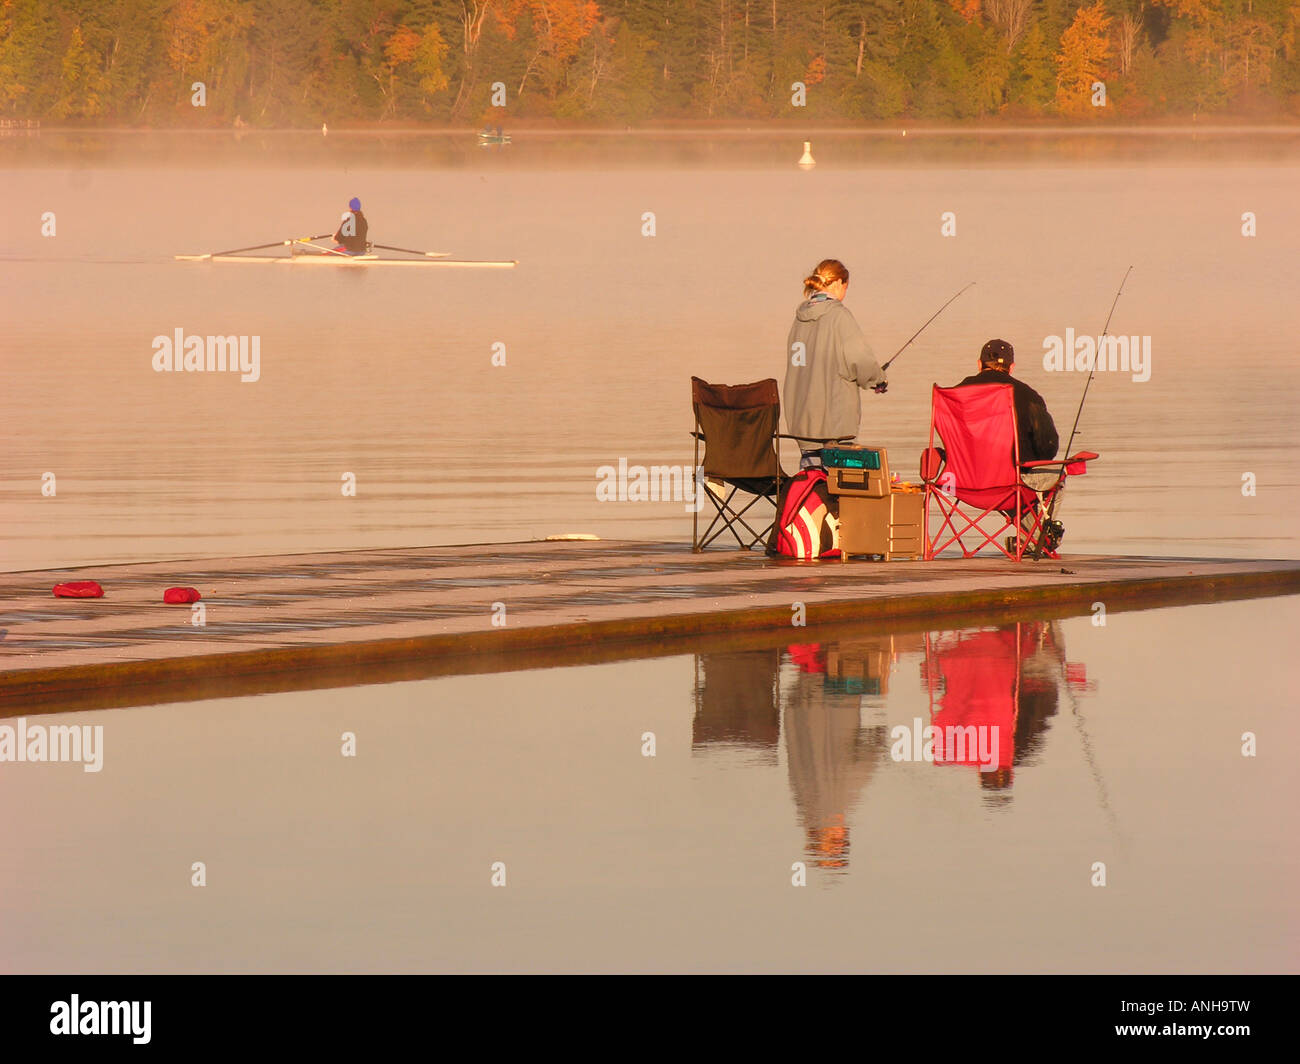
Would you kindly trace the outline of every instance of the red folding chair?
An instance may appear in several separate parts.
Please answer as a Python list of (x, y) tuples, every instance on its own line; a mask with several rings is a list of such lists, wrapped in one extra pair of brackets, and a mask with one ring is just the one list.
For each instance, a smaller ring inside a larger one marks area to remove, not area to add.
[[(1099, 456), (1094, 452), (1081, 452), (1068, 458), (1020, 462), (1013, 387), (1009, 384), (986, 384), (947, 388), (933, 387), (929, 447), (922, 453), (920, 474), (927, 487), (924, 511), (924, 557), (927, 561), (956, 544), (968, 559), (990, 544), (1009, 559), (1020, 561), (1028, 552), (1034, 557), (1059, 558), (1044, 534), (1057, 497), (1069, 476), (1086, 473), (1086, 462)], [(1025, 483), (1024, 474), (1057, 474), (1042, 487)], [(936, 506), (938, 525), (932, 532), (931, 502)], [(977, 544), (972, 548), (965, 542), (968, 538)], [(936, 447), (936, 435), (943, 447)]]

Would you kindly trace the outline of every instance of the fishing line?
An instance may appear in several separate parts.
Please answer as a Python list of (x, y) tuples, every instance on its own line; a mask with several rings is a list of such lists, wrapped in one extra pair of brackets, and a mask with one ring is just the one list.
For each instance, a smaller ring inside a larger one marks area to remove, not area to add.
[(1109, 333), (1109, 326), (1128, 277), (1134, 267), (1130, 265), (1127, 270), (1116, 293), (1102, 333), (1098, 338), (1097, 349), (1094, 355), (1088, 378), (1085, 383), (1085, 388), (1076, 415), (1067, 446), (1064, 451), (1064, 458), (1069, 459), (1072, 443), (1076, 434), (1081, 415), (1091, 382), (1094, 376), (1098, 359), (1101, 353), (1101, 342)]
[(912, 336), (881, 368), (882, 372), (887, 371), (889, 367), (924, 330), (931, 323), (953, 302), (970, 287), (974, 286), (976, 282), (970, 282), (940, 307)]

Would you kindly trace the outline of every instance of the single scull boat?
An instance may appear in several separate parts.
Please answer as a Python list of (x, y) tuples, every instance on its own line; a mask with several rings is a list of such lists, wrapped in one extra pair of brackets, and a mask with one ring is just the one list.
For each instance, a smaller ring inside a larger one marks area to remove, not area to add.
[[(309, 241), (325, 237), (290, 239), (253, 247), (235, 249), (228, 251), (195, 255), (174, 255), (176, 261), (229, 262), (298, 265), (315, 265), (353, 267), (392, 266), (461, 268), (514, 268), (518, 260), (458, 260), (450, 258), (448, 252), (421, 252), (403, 248), (392, 248), (382, 245), (370, 245), (374, 248), (401, 252), (415, 257), (405, 258), (382, 257), (372, 251), (359, 255), (351, 255), (313, 244)], [(290, 255), (253, 255), (243, 253), (281, 246), (290, 248)]]
[(517, 265), (517, 260), (500, 260), (409, 259), (381, 258), (373, 254), (354, 256), (302, 255), (286, 256), (210, 255), (175, 255), (175, 259), (179, 261), (266, 263), (289, 265), (313, 265), (345, 267), (392, 266), (417, 267), (472, 268), (512, 268)]

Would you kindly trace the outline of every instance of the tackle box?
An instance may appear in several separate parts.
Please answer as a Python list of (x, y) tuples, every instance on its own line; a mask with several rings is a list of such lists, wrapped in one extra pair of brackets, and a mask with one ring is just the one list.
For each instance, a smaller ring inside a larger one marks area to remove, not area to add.
[(890, 495), (890, 476), (885, 448), (862, 446), (837, 446), (821, 449), (822, 463), (828, 478), (827, 490), (834, 495), (884, 499)]

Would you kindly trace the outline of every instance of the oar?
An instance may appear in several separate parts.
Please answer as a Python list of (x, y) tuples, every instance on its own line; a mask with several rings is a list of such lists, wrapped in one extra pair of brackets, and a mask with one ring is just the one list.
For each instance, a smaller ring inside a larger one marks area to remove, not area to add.
[(290, 245), (300, 241), (306, 241), (326, 238), (331, 234), (324, 234), (305, 238), (292, 238), (259, 245), (244, 247), (194, 256), (175, 256), (175, 257), (198, 261), (226, 255)]
[(323, 237), (315, 237), (311, 238), (303, 238), (293, 243), (304, 243), (312, 247), (314, 251), (330, 255), (337, 255), (343, 257), (352, 257), (349, 253), (338, 251), (332, 248), (322, 247), (309, 243), (310, 240), (319, 239)]
[(385, 245), (373, 244), (372, 247), (386, 250), (390, 250), (418, 256), (437, 258), (442, 258), (449, 257), (451, 253), (431, 251), (421, 251)]

